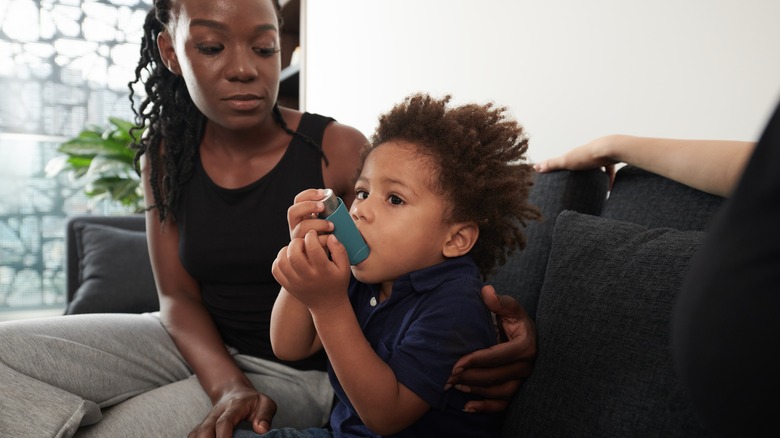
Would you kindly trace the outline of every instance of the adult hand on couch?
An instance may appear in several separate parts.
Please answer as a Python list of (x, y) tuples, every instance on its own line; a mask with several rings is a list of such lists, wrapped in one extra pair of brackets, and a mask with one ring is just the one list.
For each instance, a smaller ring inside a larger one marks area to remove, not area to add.
[(690, 139), (679, 139), (644, 137), (625, 135), (609, 135), (598, 138), (578, 147), (572, 149), (560, 156), (544, 160), (533, 165), (538, 172), (546, 172), (563, 169), (574, 170), (584, 170), (604, 167), (610, 175), (610, 182), (614, 180), (615, 163), (626, 163), (665, 177), (702, 191), (724, 197), (728, 197), (736, 185), (755, 146), (755, 142), (726, 140)]
[(542, 161), (533, 165), (536, 171), (542, 173), (558, 170), (586, 170), (599, 168), (603, 168), (610, 177), (610, 188), (614, 179), (615, 171), (615, 165), (620, 161), (614, 155), (611, 149), (619, 140), (619, 136), (613, 135), (598, 138), (580, 146), (574, 148), (559, 156)]
[(517, 300), (510, 296), (497, 294), (492, 286), (487, 285), (482, 288), (483, 299), (488, 307), (497, 317), (500, 328), (507, 340), (487, 349), (479, 350), (462, 357), (455, 364), (447, 386), (455, 386), (456, 389), (482, 396), (483, 400), (473, 400), (466, 403), (464, 410), (471, 412), (498, 412), (506, 409), (511, 399), (532, 371), (537, 352), (535, 325)]

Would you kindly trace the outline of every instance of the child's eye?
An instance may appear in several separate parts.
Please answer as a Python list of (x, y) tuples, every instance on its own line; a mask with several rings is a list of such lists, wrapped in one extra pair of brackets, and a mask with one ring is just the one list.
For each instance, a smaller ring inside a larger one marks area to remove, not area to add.
[(389, 202), (394, 205), (402, 205), (404, 202), (401, 198), (395, 195), (389, 195), (388, 198), (388, 202)]
[(358, 189), (357, 191), (356, 189), (356, 199), (363, 200), (364, 200), (369, 197), (367, 196), (369, 195), (367, 191)]
[(213, 55), (221, 52), (225, 47), (219, 44), (213, 45), (203, 44), (199, 44), (195, 46), (199, 52), (208, 55)]
[(281, 50), (275, 47), (260, 47), (258, 48), (254, 48), (255, 52), (261, 56), (267, 58), (274, 56), (274, 55), (280, 51)]

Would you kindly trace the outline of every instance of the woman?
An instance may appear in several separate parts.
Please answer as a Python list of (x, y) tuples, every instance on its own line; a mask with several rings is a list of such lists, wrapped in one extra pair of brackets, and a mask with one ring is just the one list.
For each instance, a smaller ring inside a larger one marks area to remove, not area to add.
[[(0, 429), (8, 436), (194, 436), (230, 436), (236, 424), (247, 420), (258, 433), (269, 426), (320, 426), (328, 418), (333, 396), (320, 357), (297, 363), (279, 363), (272, 354), (268, 340), (270, 309), (279, 290), (269, 268), (279, 249), (290, 241), (285, 214), (296, 193), (307, 187), (330, 187), (349, 204), (354, 197), (352, 182), (366, 138), (356, 130), (327, 118), (277, 107), (280, 69), (278, 9), (272, 0), (160, 0), (147, 18), (136, 82), (143, 83), (148, 97), (137, 107), (138, 125), (149, 127), (137, 150), (147, 206), (147, 236), (161, 307), (159, 314), (129, 315), (83, 315), (0, 324)], [(516, 302), (485, 290), (486, 303), (503, 319), (505, 331), (515, 340), (463, 357), (449, 383), (487, 397), (464, 407), (468, 410), (501, 410), (531, 368), (535, 350), (533, 326)]]

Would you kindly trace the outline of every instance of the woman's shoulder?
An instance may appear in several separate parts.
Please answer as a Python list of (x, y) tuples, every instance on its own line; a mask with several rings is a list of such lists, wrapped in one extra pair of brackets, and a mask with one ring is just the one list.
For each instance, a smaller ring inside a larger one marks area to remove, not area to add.
[(324, 133), (323, 144), (323, 149), (327, 148), (333, 144), (342, 147), (360, 150), (367, 144), (368, 140), (362, 132), (352, 126), (339, 122), (334, 118), (329, 116), (316, 113), (305, 112), (285, 107), (279, 107), (285, 121), (289, 128), (297, 131), (305, 114), (310, 121), (316, 120), (316, 123), (326, 125)]
[(365, 147), (368, 141), (365, 135), (357, 129), (349, 125), (344, 124), (334, 120), (328, 126), (325, 131), (325, 135), (323, 141), (323, 148), (325, 149), (333, 145), (350, 150), (350, 153), (359, 152)]
[(361, 153), (369, 142), (363, 133), (354, 127), (333, 120), (325, 129), (322, 144), (322, 150), (328, 161), (328, 165), (324, 167), (324, 176), (326, 184), (333, 189), (349, 206), (354, 196), (354, 182), (361, 159)]
[[(325, 123), (321, 146), (323, 153), (327, 161), (323, 168), (323, 175), (325, 186), (332, 188), (349, 206), (354, 197), (354, 179), (360, 164), (361, 154), (368, 142), (366, 136), (359, 130), (354, 127), (340, 122), (329, 116), (313, 113), (318, 118), (320, 123)], [(279, 108), (290, 129), (296, 130), (303, 119), (304, 113), (300, 111), (287, 108)]]

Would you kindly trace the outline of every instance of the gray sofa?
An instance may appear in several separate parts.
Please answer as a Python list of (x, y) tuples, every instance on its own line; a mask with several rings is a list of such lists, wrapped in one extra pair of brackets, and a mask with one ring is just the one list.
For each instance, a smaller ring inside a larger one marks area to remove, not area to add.
[[(628, 165), (619, 170), (612, 190), (608, 192), (608, 177), (601, 171), (572, 172), (565, 171), (536, 175), (531, 201), (541, 209), (545, 219), (527, 227), (528, 248), (513, 255), (491, 280), (500, 293), (515, 295), (537, 323), (538, 355), (534, 371), (514, 399), (506, 415), (503, 436), (584, 437), (674, 437), (707, 436), (675, 374), (669, 345), (671, 313), (687, 264), (704, 236), (707, 225), (723, 200)], [(68, 313), (113, 312), (139, 312), (155, 310), (158, 304), (144, 237), (144, 217), (81, 216), (70, 219), (67, 226)]]

